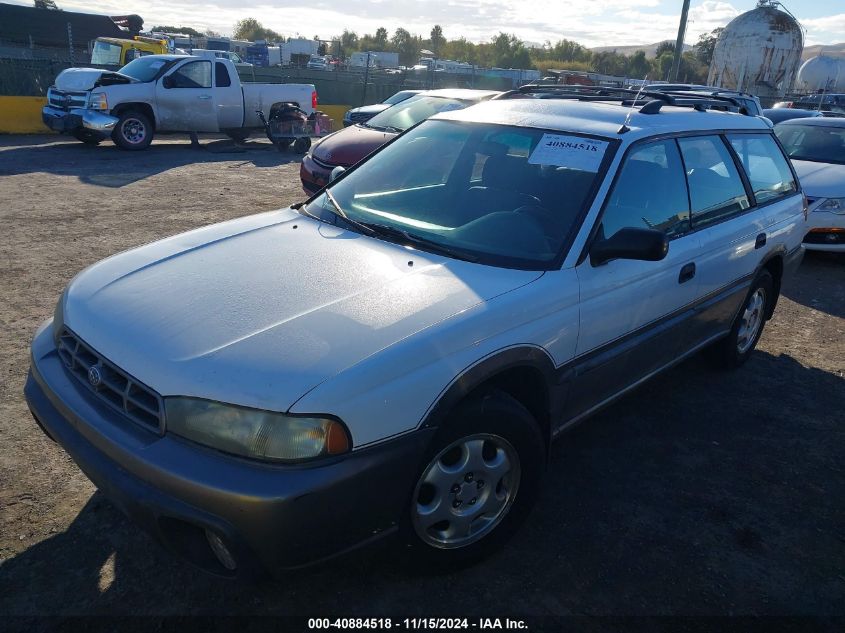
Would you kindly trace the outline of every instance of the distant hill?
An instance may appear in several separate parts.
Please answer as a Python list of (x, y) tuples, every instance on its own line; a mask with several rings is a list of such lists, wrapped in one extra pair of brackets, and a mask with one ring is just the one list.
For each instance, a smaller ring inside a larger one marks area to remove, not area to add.
[(822, 53), (827, 56), (838, 57), (845, 57), (845, 42), (841, 43), (828, 45), (816, 45), (805, 47), (801, 59), (806, 60)]
[[(624, 46), (607, 46), (590, 48), (590, 50), (594, 52), (603, 52), (614, 51), (629, 56), (640, 50), (645, 51), (647, 58), (654, 58), (658, 46), (664, 42), (657, 42), (651, 44)], [(692, 46), (688, 44), (684, 44), (684, 51), (692, 50)], [(665, 40), (673, 44), (674, 44), (674, 40)]]

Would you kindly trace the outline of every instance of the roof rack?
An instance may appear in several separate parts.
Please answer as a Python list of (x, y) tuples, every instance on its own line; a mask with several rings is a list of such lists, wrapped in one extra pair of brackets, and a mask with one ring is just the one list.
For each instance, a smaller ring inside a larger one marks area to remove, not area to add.
[(658, 114), (663, 105), (682, 107), (690, 107), (703, 112), (709, 108), (723, 108), (732, 106), (739, 113), (749, 115), (741, 101), (728, 95), (714, 94), (692, 96), (686, 91), (657, 91), (597, 86), (578, 86), (554, 84), (539, 85), (535, 84), (527, 84), (518, 88), (499, 95), (498, 99), (520, 98), (530, 95), (534, 98), (547, 99), (567, 99), (583, 101), (619, 101), (621, 106), (634, 107), (640, 106), (639, 112), (643, 114)]

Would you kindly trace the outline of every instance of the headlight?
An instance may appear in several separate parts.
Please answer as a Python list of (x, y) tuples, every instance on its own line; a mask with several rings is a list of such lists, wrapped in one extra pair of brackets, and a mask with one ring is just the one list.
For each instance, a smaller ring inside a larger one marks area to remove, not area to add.
[(108, 106), (107, 97), (105, 93), (91, 93), (89, 97), (88, 104), (89, 109), (101, 110), (108, 110)]
[(831, 212), (835, 214), (845, 214), (845, 198), (830, 198), (816, 208), (817, 211), (824, 211)]
[(165, 398), (166, 423), (167, 431), (204, 445), (229, 453), (267, 461), (297, 462), (324, 456), (341, 454), (350, 451), (351, 443), (345, 428), (340, 422), (329, 418), (289, 416), (279, 413), (230, 405), (207, 400), (183, 397)]

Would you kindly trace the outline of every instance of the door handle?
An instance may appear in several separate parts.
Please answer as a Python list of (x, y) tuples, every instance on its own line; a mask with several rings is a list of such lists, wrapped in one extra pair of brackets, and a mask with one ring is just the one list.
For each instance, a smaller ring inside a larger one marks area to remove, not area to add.
[(694, 261), (683, 266), (680, 271), (678, 279), (678, 283), (682, 284), (694, 278), (696, 270), (696, 267)]
[(767, 240), (767, 235), (764, 233), (760, 233), (762, 234), (757, 235), (755, 242), (755, 249), (758, 249), (766, 245)]
[(197, 97), (197, 98), (201, 100), (209, 100), (211, 99), (211, 95), (201, 95)]

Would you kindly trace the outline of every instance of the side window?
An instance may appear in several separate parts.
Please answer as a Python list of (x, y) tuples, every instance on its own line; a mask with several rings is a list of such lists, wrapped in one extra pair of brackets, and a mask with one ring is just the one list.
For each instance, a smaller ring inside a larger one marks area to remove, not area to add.
[(784, 196), (789, 195), (797, 191), (797, 185), (782, 152), (772, 137), (767, 134), (728, 135), (729, 141), (740, 160), (751, 184), (757, 203), (761, 203)]
[(194, 61), (184, 65), (171, 75), (174, 88), (211, 88), (211, 61)]
[(692, 208), (692, 224), (694, 228), (699, 228), (716, 222), (749, 208), (750, 203), (742, 181), (728, 149), (719, 136), (704, 136), (678, 139), (686, 170)]
[(690, 229), (689, 212), (689, 203), (681, 160), (674, 139), (645, 144), (633, 150), (627, 157), (605, 208), (602, 224), (605, 237), (610, 237), (620, 229), (627, 227), (660, 229), (671, 237), (685, 233)]
[(215, 65), (215, 83), (217, 87), (227, 87), (231, 86), (231, 80), (228, 71), (226, 67), (223, 63), (217, 62)]

